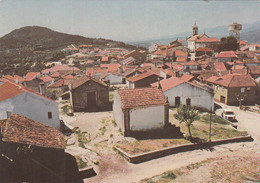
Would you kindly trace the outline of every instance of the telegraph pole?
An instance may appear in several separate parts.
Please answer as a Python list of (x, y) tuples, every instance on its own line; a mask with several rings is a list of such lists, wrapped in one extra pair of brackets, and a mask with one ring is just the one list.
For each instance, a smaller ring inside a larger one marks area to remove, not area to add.
[(209, 142), (211, 142), (211, 128), (212, 114), (212, 107), (210, 107), (210, 122), (209, 135)]

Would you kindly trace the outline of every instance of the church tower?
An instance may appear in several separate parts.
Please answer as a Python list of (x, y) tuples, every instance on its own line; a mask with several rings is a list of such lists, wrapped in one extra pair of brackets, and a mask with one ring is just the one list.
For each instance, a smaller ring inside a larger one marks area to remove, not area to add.
[(193, 36), (198, 35), (198, 26), (196, 25), (196, 21), (193, 27)]

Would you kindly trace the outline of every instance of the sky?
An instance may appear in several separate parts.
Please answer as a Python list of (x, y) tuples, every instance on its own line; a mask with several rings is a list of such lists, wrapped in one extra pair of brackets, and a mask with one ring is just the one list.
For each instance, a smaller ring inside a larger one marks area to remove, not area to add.
[(34, 25), (47, 27), (53, 30), (66, 33), (81, 35), (94, 38), (103, 38), (124, 41), (134, 41), (154, 39), (171, 35), (178, 33), (191, 31), (195, 20), (200, 29), (224, 25), (229, 25), (235, 21), (242, 24), (249, 24), (260, 20), (260, 0), (209, 0), (207, 1), (199, 0), (109, 0), (0, 0), (0, 38), (15, 29), (25, 26), (32, 26)]

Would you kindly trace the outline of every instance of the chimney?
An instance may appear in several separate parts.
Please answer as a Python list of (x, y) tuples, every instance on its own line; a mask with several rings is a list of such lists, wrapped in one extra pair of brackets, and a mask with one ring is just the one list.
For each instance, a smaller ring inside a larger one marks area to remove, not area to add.
[(40, 91), (39, 91), (41, 95), (44, 95), (45, 94), (44, 89), (44, 83), (40, 83), (39, 88)]
[(233, 66), (235, 71), (236, 67), (236, 61), (234, 61), (234, 65)]

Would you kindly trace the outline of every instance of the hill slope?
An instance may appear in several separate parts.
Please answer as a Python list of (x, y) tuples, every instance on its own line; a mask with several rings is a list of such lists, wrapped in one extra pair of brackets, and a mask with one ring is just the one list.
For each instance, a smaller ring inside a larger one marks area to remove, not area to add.
[[(0, 74), (23, 74), (29, 70), (31, 65), (40, 64), (43, 68), (43, 63), (47, 61), (54, 60), (58, 59), (57, 55), (62, 56), (62, 54), (60, 54), (60, 50), (66, 47), (71, 44), (77, 45), (84, 44), (90, 44), (96, 47), (101, 48), (107, 47), (108, 43), (112, 47), (126, 48), (130, 50), (137, 49), (137, 47), (120, 42), (114, 41), (112, 40), (88, 38), (81, 36), (77, 35), (73, 35), (57, 32), (50, 29), (44, 27), (34, 26), (28, 26), (15, 30), (4, 36), (0, 40)], [(42, 68), (36, 68), (37, 71)]]

